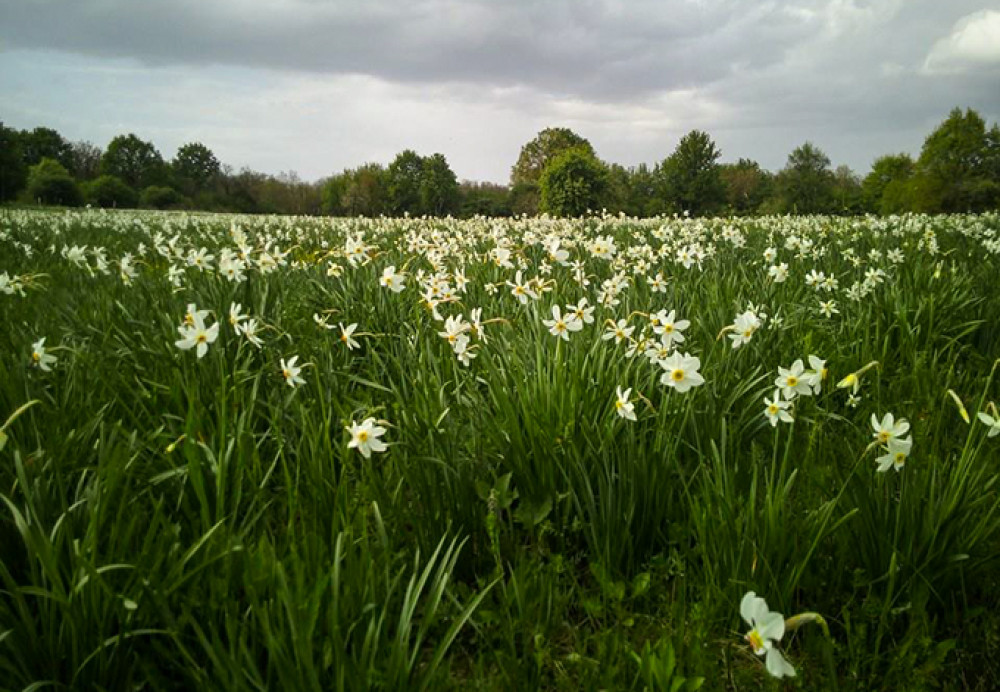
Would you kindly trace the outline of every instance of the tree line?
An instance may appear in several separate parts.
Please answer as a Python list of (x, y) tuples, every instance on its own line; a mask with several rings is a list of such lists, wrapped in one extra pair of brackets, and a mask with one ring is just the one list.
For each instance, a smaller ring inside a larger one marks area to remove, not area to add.
[(601, 160), (588, 140), (564, 127), (545, 128), (521, 148), (508, 185), (459, 181), (442, 153), (424, 156), (407, 149), (386, 166), (370, 162), (314, 182), (303, 181), (293, 172), (269, 175), (246, 168), (236, 171), (220, 162), (210, 148), (198, 142), (184, 144), (168, 162), (152, 143), (132, 134), (116, 136), (104, 150), (88, 142), (71, 142), (49, 127), (21, 131), (0, 124), (0, 202), (127, 208), (188, 209), (250, 213), (320, 214), (344, 216), (503, 216), (544, 213), (559, 216), (579, 216), (598, 209), (635, 216), (682, 213), (698, 216), (726, 214), (821, 213), (829, 214), (975, 212), (1000, 208), (1000, 126), (988, 127), (977, 111), (956, 109), (928, 135), (916, 160), (906, 153), (881, 156), (863, 178), (846, 166), (832, 167), (829, 157), (810, 141), (792, 150), (783, 169), (770, 173), (752, 159), (720, 164), (721, 151), (707, 133), (695, 130), (683, 136), (672, 153), (657, 164), (626, 167)]

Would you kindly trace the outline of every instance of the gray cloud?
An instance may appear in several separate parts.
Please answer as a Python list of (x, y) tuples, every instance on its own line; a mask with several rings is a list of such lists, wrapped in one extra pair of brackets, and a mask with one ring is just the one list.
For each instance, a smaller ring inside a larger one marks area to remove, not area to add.
[[(51, 114), (73, 124), (57, 91), (114, 102), (115, 110), (90, 104), (69, 114), (115, 112), (128, 129), (152, 128), (167, 135), (212, 133), (250, 162), (261, 161), (261, 132), (279, 136), (285, 148), (264, 157), (269, 163), (282, 154), (301, 170), (322, 170), (306, 140), (327, 138), (338, 156), (367, 159), (408, 146), (439, 149), (470, 166), (467, 176), (503, 179), (519, 146), (543, 126), (565, 123), (591, 138), (602, 157), (627, 164), (662, 159), (686, 130), (701, 128), (715, 135), (727, 159), (751, 155), (770, 168), (780, 167), (791, 148), (809, 138), (826, 148), (833, 159), (862, 169), (878, 153), (919, 148), (923, 136), (954, 106), (973, 106), (992, 121), (1000, 114), (1000, 69), (991, 54), (983, 1), (819, 0), (744, 2), (737, 0), (526, 0), (503, 2), (492, 0), (279, 0), (269, 3), (225, 0), (0, 0), (0, 71), (29, 73), (0, 75), (0, 96), (19, 96), (1, 109), (25, 120)], [(339, 139), (328, 130), (353, 128)]]

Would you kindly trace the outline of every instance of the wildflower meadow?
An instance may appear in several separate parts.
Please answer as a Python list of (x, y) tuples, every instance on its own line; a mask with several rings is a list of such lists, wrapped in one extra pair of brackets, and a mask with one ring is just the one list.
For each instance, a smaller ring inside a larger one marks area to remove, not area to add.
[(1000, 686), (1000, 410), (1000, 297), (1000, 215), (718, 218), (591, 216), (575, 219), (331, 218), (95, 210), (39, 211), (7, 209), (0, 213), (0, 690), (752, 690), (993, 690)]

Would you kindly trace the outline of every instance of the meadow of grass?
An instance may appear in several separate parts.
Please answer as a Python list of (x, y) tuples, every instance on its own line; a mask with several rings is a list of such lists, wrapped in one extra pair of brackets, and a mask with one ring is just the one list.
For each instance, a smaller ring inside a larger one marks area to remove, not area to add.
[[(0, 689), (161, 690), (481, 690), (996, 689), (1000, 682), (1000, 514), (996, 363), (1000, 357), (1000, 216), (854, 218), (410, 220), (328, 219), (88, 211), (7, 211), (0, 218)], [(796, 671), (777, 679), (754, 650), (740, 607), (750, 590), (787, 619), (784, 635), (767, 641)]]

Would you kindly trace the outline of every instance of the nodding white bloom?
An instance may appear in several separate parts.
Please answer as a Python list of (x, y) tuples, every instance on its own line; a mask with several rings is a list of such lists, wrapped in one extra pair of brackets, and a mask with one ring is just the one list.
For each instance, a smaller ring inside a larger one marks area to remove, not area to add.
[(511, 251), (505, 247), (496, 247), (490, 251), (490, 257), (497, 266), (504, 268), (513, 268), (514, 264), (510, 261)]
[(610, 325), (602, 336), (602, 340), (606, 340), (615, 339), (615, 343), (618, 344), (630, 338), (635, 328), (634, 326), (629, 326), (626, 319), (621, 319), (612, 325)]
[(772, 265), (777, 257), (777, 250), (773, 247), (769, 247), (763, 252), (763, 257), (766, 262)]
[(778, 678), (795, 676), (795, 670), (778, 649), (774, 648), (774, 643), (780, 641), (785, 631), (785, 621), (782, 614), (770, 611), (764, 599), (756, 596), (755, 592), (751, 591), (744, 595), (740, 607), (741, 616), (751, 629), (744, 637), (751, 647), (756, 656), (765, 656), (765, 667), (771, 675)]
[(874, 412), (871, 417), (871, 423), (873, 430), (873, 436), (879, 444), (888, 444), (892, 438), (900, 438), (910, 430), (910, 423), (904, 418), (900, 418), (897, 422), (892, 413), (886, 413), (880, 421)]
[(238, 333), (240, 330), (240, 323), (247, 319), (250, 316), (241, 313), (242, 305), (233, 302), (230, 306), (229, 311), (229, 323)]
[(579, 331), (583, 328), (583, 322), (577, 318), (575, 313), (567, 313), (563, 316), (558, 305), (552, 305), (552, 320), (543, 320), (543, 324), (547, 327), (552, 335), (567, 341), (569, 340), (569, 333)]
[(389, 288), (393, 293), (398, 293), (405, 289), (405, 274), (395, 272), (395, 265), (390, 265), (384, 269), (380, 281), (383, 286)]
[(631, 387), (623, 391), (620, 386), (616, 386), (616, 393), (615, 409), (619, 416), (628, 420), (634, 421), (637, 419), (634, 410), (634, 404), (629, 401)]
[(463, 337), (467, 343), (469, 338), (464, 333), (472, 329), (472, 325), (465, 322), (462, 315), (448, 317), (445, 321), (444, 326), (444, 331), (437, 333), (442, 337), (446, 339), (453, 348)]
[(613, 258), (617, 250), (613, 239), (609, 236), (598, 236), (590, 245), (591, 252), (595, 257), (609, 260)]
[(674, 344), (684, 343), (685, 339), (683, 331), (690, 326), (690, 320), (675, 320), (675, 310), (671, 310), (668, 314), (665, 310), (661, 310), (656, 316), (656, 323), (652, 324), (653, 332), (661, 336), (661, 340), (668, 349)]
[(912, 448), (912, 435), (904, 439), (895, 437), (889, 438), (887, 443), (886, 454), (877, 458), (878, 472), (887, 472), (891, 466), (897, 473), (903, 468)]
[(204, 321), (204, 320), (209, 314), (209, 310), (199, 310), (194, 303), (188, 304), (182, 325), (190, 327), (195, 325), (198, 320)]
[(657, 293), (665, 293), (667, 290), (667, 282), (661, 273), (657, 273), (654, 278), (647, 277), (647, 282), (652, 292)]
[(787, 280), (789, 271), (787, 263), (781, 263), (777, 265), (773, 265), (769, 267), (768, 273), (774, 283), (782, 283)]
[(183, 338), (175, 342), (176, 346), (183, 350), (196, 349), (196, 355), (200, 360), (206, 353), (210, 344), (214, 343), (218, 336), (219, 330), (219, 322), (214, 323), (210, 328), (205, 326), (203, 313), (207, 315), (207, 311), (201, 311), (195, 310), (193, 313), (189, 310), (195, 306), (190, 305), (188, 314), (192, 319), (190, 326), (185, 317), (185, 324), (177, 329)]
[(820, 394), (823, 380), (827, 377), (828, 371), (826, 367), (826, 361), (814, 355), (809, 355), (808, 358), (810, 369), (804, 372), (803, 377), (812, 389), (814, 395)]
[(977, 415), (980, 421), (989, 427), (989, 431), (987, 435), (990, 438), (997, 436), (1000, 432), (1000, 417), (995, 418), (984, 412), (980, 411)]
[(258, 320), (254, 318), (250, 318), (237, 327), (238, 332), (242, 334), (251, 344), (258, 348), (261, 348), (263, 344), (262, 340), (258, 336), (259, 325)]
[(386, 429), (378, 425), (375, 418), (369, 417), (360, 424), (353, 421), (350, 426), (345, 428), (351, 435), (351, 439), (348, 444), (348, 448), (356, 448), (366, 459), (370, 457), (372, 452), (383, 452), (388, 447), (379, 438), (386, 433)]
[(355, 348), (359, 348), (360, 344), (352, 337), (357, 328), (357, 323), (353, 323), (345, 328), (342, 323), (337, 323), (341, 331), (340, 340), (347, 346), (348, 350), (352, 350)]
[(833, 314), (839, 314), (839, 310), (837, 309), (835, 300), (830, 300), (828, 301), (820, 301), (819, 306), (819, 313), (828, 318), (832, 318)]
[(470, 311), (470, 332), (475, 335), (478, 340), (484, 344), (487, 343), (487, 340), (483, 323), (481, 318), (482, 308), (475, 308)]
[(546, 252), (551, 262), (557, 263), (565, 267), (568, 263), (569, 251), (560, 248), (560, 239), (556, 238), (551, 238), (545, 242), (545, 246)]
[(749, 342), (755, 333), (761, 326), (761, 320), (754, 312), (748, 310), (736, 317), (732, 326), (732, 332), (728, 336), (731, 341), (732, 348), (735, 349), (744, 344)]
[(280, 361), (281, 374), (287, 384), (293, 388), (306, 382), (300, 375), (303, 366), (297, 366), (298, 356), (296, 355), (286, 360), (282, 358)]
[(792, 423), (793, 419), (788, 410), (791, 404), (789, 401), (781, 399), (781, 393), (779, 389), (774, 389), (773, 399), (765, 399), (765, 414), (773, 428), (776, 427), (778, 422)]
[(808, 396), (812, 394), (811, 379), (805, 373), (804, 365), (801, 359), (797, 359), (790, 368), (778, 367), (779, 376), (774, 381), (775, 386), (779, 388), (785, 399), (790, 401), (797, 395)]
[(32, 367), (37, 367), (44, 371), (51, 371), (51, 365), (57, 361), (56, 357), (50, 354), (46, 353), (44, 345), (46, 337), (43, 337), (32, 344), (31, 363)]
[(196, 251), (193, 248), (188, 255), (188, 264), (199, 269), (201, 271), (212, 270), (212, 262), (214, 259), (214, 255), (208, 254), (207, 248), (203, 247)]
[(566, 305), (567, 313), (571, 313), (584, 324), (592, 324), (594, 321), (593, 313), (596, 306), (589, 306), (588, 301), (586, 297), (582, 297), (576, 305)]
[(238, 283), (243, 282), (246, 278), (245, 274), (246, 264), (242, 259), (228, 250), (224, 250), (220, 257), (219, 266), (219, 273), (226, 277), (229, 281)]
[(133, 259), (131, 253), (125, 252), (119, 263), (120, 269), (120, 275), (122, 282), (126, 285), (131, 285), (133, 281), (138, 275), (138, 273), (132, 263)]
[(511, 293), (522, 305), (527, 304), (529, 298), (533, 299), (537, 299), (538, 295), (531, 287), (531, 281), (525, 282), (522, 281), (522, 273), (519, 269), (516, 273), (514, 283), (506, 282), (511, 288)]
[(686, 353), (682, 354), (676, 351), (667, 358), (658, 362), (664, 372), (660, 379), (661, 384), (671, 387), (679, 393), (684, 393), (693, 387), (702, 385), (705, 381), (703, 377), (698, 371), (700, 367), (700, 359)]
[(324, 316), (319, 315), (318, 313), (313, 313), (313, 319), (317, 326), (328, 330), (332, 330), (336, 328), (335, 326), (329, 324), (327, 320), (328, 318)]
[(818, 289), (825, 279), (825, 274), (814, 269), (807, 274), (805, 282), (808, 287), (814, 288)]
[(175, 265), (170, 265), (168, 268), (168, 282), (176, 288), (180, 288), (182, 286), (184, 273), (183, 268)]

